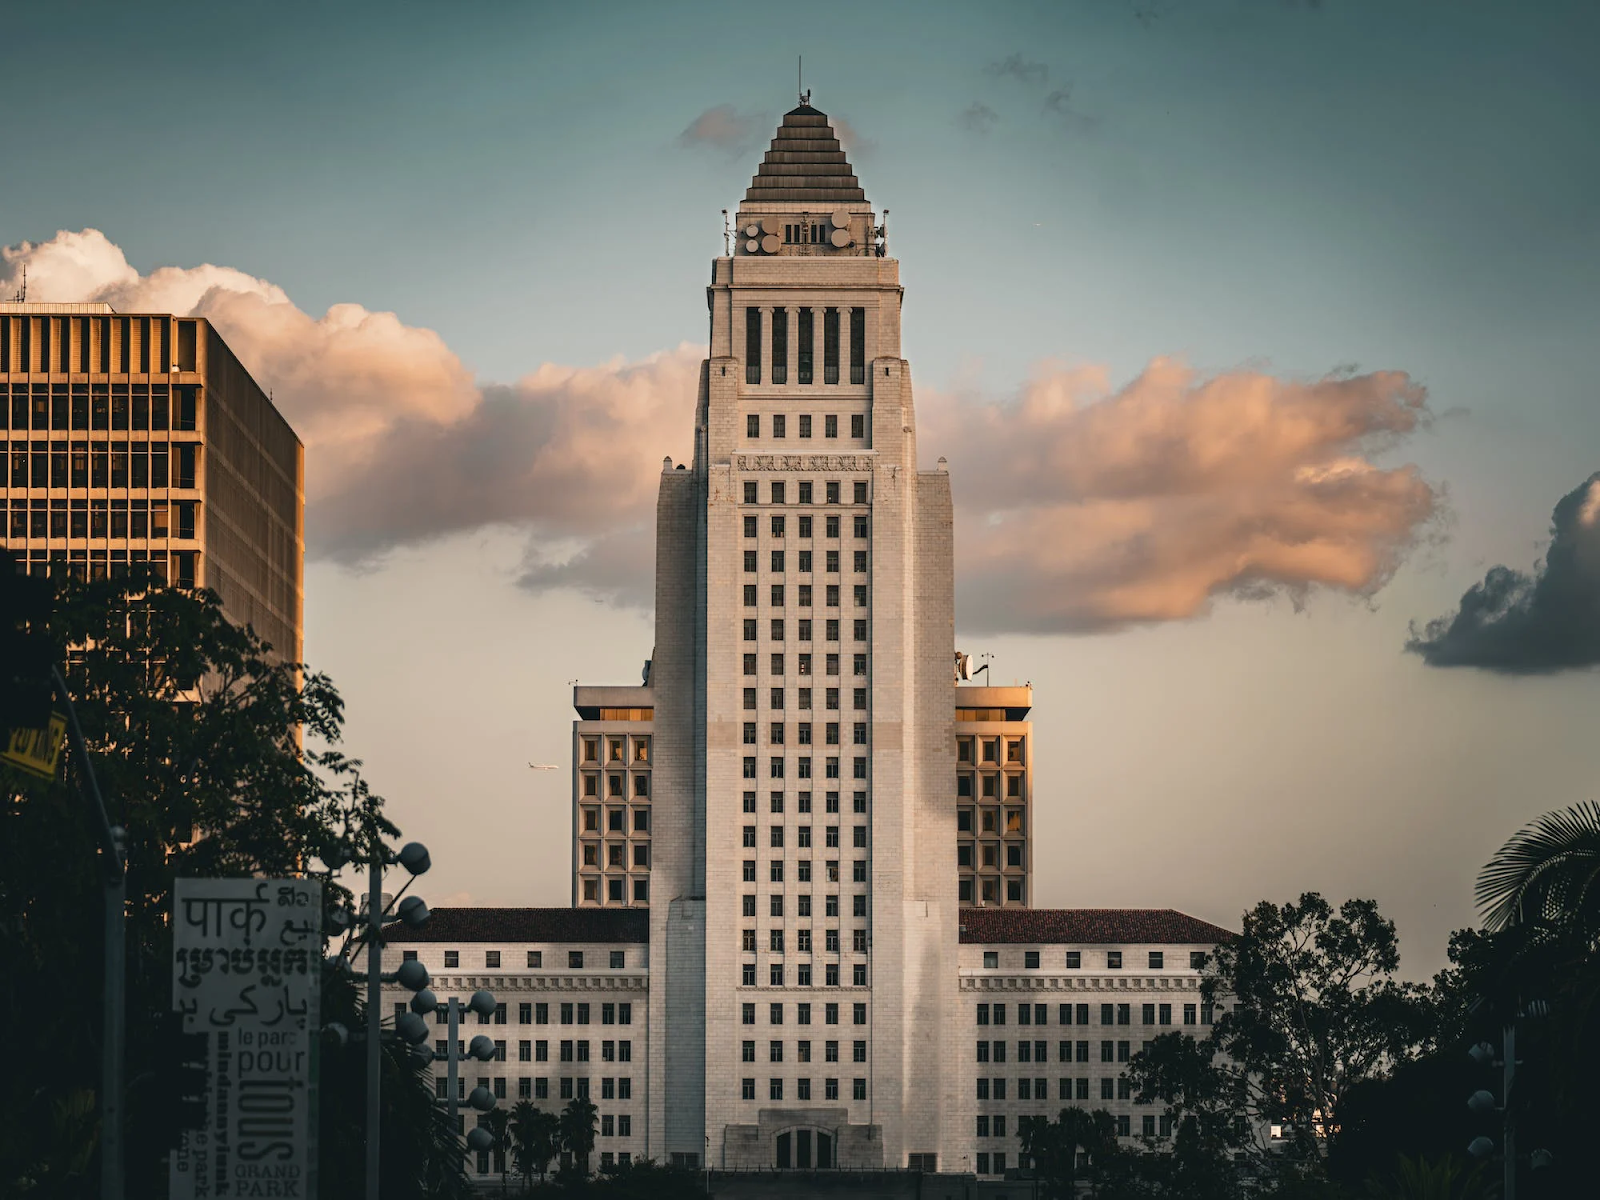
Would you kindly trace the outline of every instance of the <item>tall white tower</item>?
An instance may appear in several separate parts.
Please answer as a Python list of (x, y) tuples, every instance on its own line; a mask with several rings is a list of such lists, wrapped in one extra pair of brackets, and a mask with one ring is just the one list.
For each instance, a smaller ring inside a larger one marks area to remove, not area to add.
[(910, 1155), (949, 1157), (965, 1130), (943, 1128), (968, 1108), (944, 1048), (955, 1041), (958, 927), (952, 706), (953, 592), (951, 500), (947, 473), (918, 471), (910, 373), (901, 353), (899, 263), (883, 255), (882, 231), (825, 115), (803, 101), (784, 118), (739, 210), (732, 256), (715, 259), (708, 294), (711, 338), (696, 405), (694, 462), (664, 468), (658, 504), (655, 651), (649, 680), (654, 706), (654, 819), (651, 906), (651, 1142), (679, 1162), (706, 1160), (711, 1167), (905, 1166)]

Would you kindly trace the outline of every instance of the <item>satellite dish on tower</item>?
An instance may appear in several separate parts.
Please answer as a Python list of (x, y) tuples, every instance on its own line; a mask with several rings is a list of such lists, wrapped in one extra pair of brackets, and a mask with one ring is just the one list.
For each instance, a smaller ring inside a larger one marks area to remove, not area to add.
[(836, 210), (831, 214), (830, 221), (834, 229), (844, 229), (848, 228), (850, 216), (846, 210)]
[(830, 235), (830, 240), (832, 245), (837, 248), (843, 248), (848, 246), (852, 243), (852, 238), (848, 229), (842, 228), (835, 228)]
[(760, 248), (760, 242), (753, 238), (745, 242), (745, 249), (747, 253), (754, 254), (758, 252)]
[(777, 235), (781, 233), (782, 229), (782, 223), (780, 218), (775, 216), (769, 216), (761, 219), (761, 228), (763, 233), (767, 235)]
[(781, 246), (781, 239), (775, 234), (768, 234), (761, 239), (761, 248), (765, 253), (774, 254), (778, 252)]
[(752, 222), (744, 227), (744, 235), (748, 238), (754, 238), (760, 235), (761, 229), (759, 224)]

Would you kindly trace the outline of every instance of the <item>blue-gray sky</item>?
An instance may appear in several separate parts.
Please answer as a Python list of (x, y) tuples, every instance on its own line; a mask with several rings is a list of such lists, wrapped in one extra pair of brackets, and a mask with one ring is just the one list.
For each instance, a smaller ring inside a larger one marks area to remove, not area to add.
[[(1077, 3), (754, 6), (659, 4), (39, 5), (8, 10), (5, 72), (14, 118), (1, 126), (0, 245), (99, 228), (138, 271), (215, 262), (272, 282), (312, 316), (347, 301), (438, 333), (479, 384), (515, 381), (547, 362), (586, 368), (704, 341), (706, 263), (793, 89), (797, 53), (816, 104), (854, 130), (851, 157), (871, 201), (891, 209), (890, 240), (907, 289), (905, 349), (921, 392), (1007, 399), (1047, 360), (1103, 364), (1118, 385), (1158, 357), (1311, 378), (1343, 365), (1407, 373), (1427, 388), (1434, 420), (1382, 459), (1416, 464), (1449, 507), (1376, 598), (1217, 603), (1199, 618), (1092, 636), (961, 636), (964, 649), (996, 653), (996, 676), (1033, 679), (1040, 739), (1039, 904), (1176, 906), (1225, 923), (1260, 896), (1372, 894), (1399, 920), (1413, 970), (1437, 966), (1447, 929), (1471, 920), (1470, 881), (1500, 840), (1526, 818), (1595, 793), (1594, 674), (1519, 679), (1433, 669), (1402, 651), (1409, 624), (1448, 612), (1491, 563), (1532, 567), (1558, 502), (1600, 466), (1600, 416), (1590, 366), (1600, 270), (1600, 84), (1591, 61), (1600, 21), (1591, 5), (1425, 0), (1081, 0)], [(528, 772), (526, 762), (567, 762), (567, 680), (633, 680), (653, 634), (638, 611), (522, 586), (525, 536), (502, 526), (411, 542), (361, 572), (315, 560), (307, 572), (308, 657), (334, 674), (350, 701), (350, 742), (405, 828), (434, 848), (430, 900), (559, 904), (566, 901), (566, 772)], [(706, 111), (727, 105), (726, 145), (680, 137)]]

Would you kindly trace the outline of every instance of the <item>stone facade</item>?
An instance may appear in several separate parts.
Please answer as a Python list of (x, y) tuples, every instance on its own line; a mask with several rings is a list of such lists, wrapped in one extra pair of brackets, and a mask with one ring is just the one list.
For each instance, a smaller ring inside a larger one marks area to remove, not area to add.
[[(788, 115), (734, 223), (732, 253), (712, 262), (709, 355), (700, 372), (692, 461), (663, 463), (657, 512), (656, 642), (641, 685), (574, 690), (573, 910), (512, 910), (480, 927), (445, 909), (420, 939), (474, 959), (496, 945), (508, 995), (604, 995), (598, 980), (522, 967), (524, 949), (549, 965), (604, 927), (620, 950), (634, 1014), (648, 1014), (633, 1046), (628, 1140), (599, 1141), (599, 1154), (642, 1156), (722, 1173), (914, 1171), (985, 1182), (1018, 1167), (1018, 1118), (1078, 1103), (1111, 1109), (1133, 1137), (1161, 1115), (1134, 1110), (1119, 1077), (1134, 1047), (1166, 1024), (1200, 1030), (1199, 963), (1225, 931), (1168, 910), (1032, 910), (1032, 688), (957, 685), (952, 500), (948, 472), (919, 470), (910, 368), (899, 352), (902, 289), (879, 224), (822, 114), (805, 105)], [(506, 1068), (505, 1092), (545, 1097), (617, 1076), (601, 1065), (558, 1067), (538, 1061)], [(507, 935), (521, 922), (542, 934), (523, 943)]]

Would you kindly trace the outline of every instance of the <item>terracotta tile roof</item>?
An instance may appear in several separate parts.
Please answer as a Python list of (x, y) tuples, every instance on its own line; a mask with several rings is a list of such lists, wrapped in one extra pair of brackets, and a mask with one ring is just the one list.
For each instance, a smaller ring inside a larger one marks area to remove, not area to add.
[(1060, 909), (972, 908), (961, 911), (960, 942), (966, 944), (987, 943), (1176, 944), (1214, 945), (1235, 935), (1223, 928), (1172, 909)]
[(412, 942), (505, 943), (535, 942), (572, 943), (642, 943), (648, 941), (648, 909), (504, 908), (500, 907), (433, 908), (430, 920), (419, 930), (396, 926), (385, 932), (385, 941), (392, 943)]
[(865, 201), (864, 193), (825, 114), (806, 104), (785, 115), (746, 195), (746, 201), (813, 201), (823, 204), (845, 201)]

